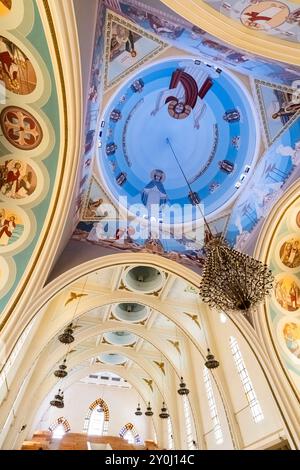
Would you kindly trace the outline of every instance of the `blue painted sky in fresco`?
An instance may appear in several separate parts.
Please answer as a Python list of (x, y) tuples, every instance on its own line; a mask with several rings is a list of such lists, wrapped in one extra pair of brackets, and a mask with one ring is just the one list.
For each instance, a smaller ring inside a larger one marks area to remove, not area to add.
[[(190, 65), (194, 61), (181, 59), (168, 61), (154, 65), (138, 74), (123, 86), (110, 103), (104, 115), (105, 127), (102, 131), (102, 145), (99, 155), (101, 169), (104, 173), (108, 188), (117, 199), (119, 195), (128, 197), (129, 204), (141, 203), (141, 194), (144, 188), (151, 180), (151, 171), (157, 168), (162, 170), (166, 175), (164, 187), (167, 193), (169, 203), (188, 204), (188, 187), (166, 140), (169, 138), (186, 176), (204, 204), (206, 214), (212, 213), (227, 202), (239, 190), (234, 187), (246, 165), (251, 165), (257, 138), (254, 118), (245, 94), (225, 72), (217, 73), (212, 69), (213, 85), (204, 98), (206, 109), (201, 117), (199, 130), (195, 129), (193, 115), (185, 119), (177, 120), (169, 116), (166, 104), (154, 117), (151, 114), (160, 91), (168, 89), (172, 73), (179, 67)], [(228, 123), (223, 118), (224, 113), (235, 108), (240, 112), (241, 118), (239, 122)], [(225, 159), (235, 164), (234, 173), (228, 174), (219, 170), (218, 162)], [(135, 79), (142, 79), (145, 87), (141, 93), (135, 93), (130, 87)], [(113, 109), (120, 109), (123, 118), (115, 124), (110, 119), (110, 114)], [(117, 185), (116, 178), (121, 172), (127, 173), (127, 182), (121, 187)], [(106, 156), (106, 144), (116, 143), (117, 147), (115, 154)], [(240, 137), (239, 149), (232, 144), (233, 137)], [(210, 192), (210, 186), (213, 182), (221, 186), (214, 192)], [(208, 162), (212, 159), (205, 172), (197, 178), (199, 172)], [(217, 147), (214, 152), (214, 141)], [(207, 69), (205, 65), (198, 66)]]

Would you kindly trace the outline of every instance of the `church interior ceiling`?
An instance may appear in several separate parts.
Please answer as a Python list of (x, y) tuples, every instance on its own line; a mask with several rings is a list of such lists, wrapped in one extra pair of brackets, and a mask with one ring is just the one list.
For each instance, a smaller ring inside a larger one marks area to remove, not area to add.
[[(85, 162), (78, 205), (80, 212), (80, 220), (72, 239), (108, 248), (117, 252), (128, 251), (157, 253), (196, 269), (203, 261), (203, 231), (193, 225), (198, 213), (197, 202), (203, 203), (203, 209), (213, 232), (225, 235), (229, 242), (246, 251), (260, 228), (268, 211), (283, 193), (298, 178), (299, 152), (300, 109), (298, 88), (300, 71), (297, 67), (263, 59), (243, 51), (234, 50), (172, 12), (157, 9), (158, 1), (144, 3), (133, 0), (107, 0), (100, 8), (88, 109), (86, 137), (84, 152)], [(176, 228), (182, 221), (182, 214), (169, 214), (170, 207), (176, 205), (181, 209), (190, 202), (194, 204), (182, 236), (178, 236)], [(143, 222), (147, 217), (147, 206), (154, 202), (159, 204), (158, 223), (145, 231)], [(176, 107), (181, 87), (186, 91), (185, 108)], [(169, 224), (163, 217), (167, 212)]]

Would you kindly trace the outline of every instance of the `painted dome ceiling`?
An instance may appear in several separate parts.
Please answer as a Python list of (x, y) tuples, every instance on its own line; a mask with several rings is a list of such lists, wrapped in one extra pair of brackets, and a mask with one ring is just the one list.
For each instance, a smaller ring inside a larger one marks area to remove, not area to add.
[[(179, 204), (182, 208), (191, 202), (191, 189), (195, 198), (203, 203), (206, 215), (223, 208), (236, 194), (242, 182), (246, 177), (256, 156), (257, 128), (251, 100), (243, 86), (229, 73), (194, 59), (180, 58), (156, 63), (141, 71), (123, 85), (114, 96), (107, 107), (102, 120), (101, 144), (99, 152), (99, 164), (108, 190), (116, 201), (122, 196), (127, 198), (127, 207), (136, 204), (143, 205), (145, 215), (152, 204), (158, 204), (162, 209), (162, 218), (164, 213), (164, 209), (173, 204)], [(170, 222), (181, 222), (179, 215), (173, 218)], [(194, 206), (193, 219), (197, 213)], [(143, 207), (138, 209), (143, 213)]]

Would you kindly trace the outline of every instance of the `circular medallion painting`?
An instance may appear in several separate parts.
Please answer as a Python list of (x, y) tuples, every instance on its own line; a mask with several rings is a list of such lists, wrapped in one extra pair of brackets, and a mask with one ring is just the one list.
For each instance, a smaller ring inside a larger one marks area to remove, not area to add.
[(27, 56), (22, 52), (20, 48), (7, 38), (0, 36), (0, 78), (4, 83), (7, 90), (17, 94), (24, 95), (30, 94), (36, 87), (37, 80), (35, 71), (31, 62)]
[(262, 1), (258, 2), (252, 3), (241, 12), (241, 22), (246, 26), (252, 29), (257, 30), (266, 30), (277, 27), (286, 21), (289, 15), (290, 11), (287, 5), (281, 2), (275, 1)]
[(35, 191), (37, 184), (37, 177), (35, 172), (31, 166), (25, 161), (11, 159), (13, 160), (7, 160), (0, 162), (0, 197), (3, 196), (7, 198), (19, 200), (21, 199), (25, 199)]
[[(231, 200), (248, 174), (256, 154), (257, 140), (257, 121), (253, 111), (251, 99), (241, 84), (228, 73), (196, 60), (181, 58), (153, 64), (127, 82), (112, 99), (103, 116), (99, 138), (99, 153), (100, 171), (113, 198), (128, 209), (133, 205), (138, 204), (141, 212), (149, 213), (152, 207), (158, 208), (158, 213), (163, 215), (172, 212), (169, 217), (169, 224), (200, 218), (198, 204), (203, 203), (206, 215), (218, 210)], [(121, 196), (126, 197), (126, 202), (119, 200)], [(183, 214), (185, 207), (187, 212)]]
[(297, 277), (287, 274), (281, 274), (276, 277), (274, 285), (274, 292), (276, 300), (281, 307), (285, 313), (294, 312), (298, 310), (300, 306), (300, 286)]
[(291, 359), (295, 363), (300, 364), (300, 320), (298, 319), (288, 320), (285, 318), (279, 321), (277, 328), (277, 334), (279, 342), (282, 348), (285, 352)]
[(20, 239), (23, 234), (25, 226), (25, 223), (20, 213), (9, 207), (1, 206), (0, 209), (0, 253), (8, 250), (4, 249), (5, 248), (16, 243)]
[(280, 248), (279, 253), (281, 262), (287, 267), (290, 268), (298, 268), (300, 265), (300, 238), (298, 237), (293, 237), (295, 238), (290, 238), (283, 243)]
[(40, 143), (43, 137), (43, 133), (40, 125), (33, 115), (24, 109), (16, 106), (10, 106), (3, 109), (0, 115), (0, 124), (4, 135), (9, 142), (18, 149), (27, 150), (35, 149)]

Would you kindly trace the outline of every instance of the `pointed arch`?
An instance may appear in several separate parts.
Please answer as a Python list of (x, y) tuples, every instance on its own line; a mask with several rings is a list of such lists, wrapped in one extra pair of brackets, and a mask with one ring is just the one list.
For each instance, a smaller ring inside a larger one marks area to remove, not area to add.
[(86, 416), (84, 422), (83, 432), (88, 434), (90, 422), (92, 415), (96, 410), (98, 408), (99, 411), (103, 413), (103, 426), (102, 433), (103, 435), (107, 435), (109, 420), (110, 416), (109, 409), (107, 404), (103, 399), (99, 398), (94, 401), (94, 402), (90, 404), (87, 415)]
[(63, 417), (60, 417), (52, 423), (49, 427), (48, 429), (53, 433), (56, 428), (61, 425), (63, 426), (65, 433), (66, 433), (70, 432), (71, 428), (69, 423), (67, 419)]
[(135, 427), (132, 423), (128, 423), (124, 425), (119, 432), (119, 436), (123, 438), (128, 433), (126, 432), (131, 432), (133, 437), (134, 437), (134, 443), (137, 444), (141, 444), (141, 439)]

